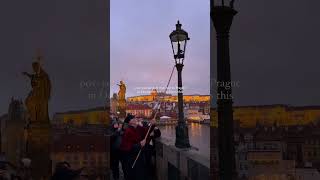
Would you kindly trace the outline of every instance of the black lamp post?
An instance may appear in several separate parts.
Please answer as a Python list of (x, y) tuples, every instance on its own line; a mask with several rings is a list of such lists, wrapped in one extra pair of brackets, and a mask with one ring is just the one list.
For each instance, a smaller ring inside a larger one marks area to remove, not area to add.
[[(218, 140), (219, 162), (219, 178), (225, 180), (232, 180), (236, 178), (235, 162), (235, 158), (233, 124), (233, 111), (232, 107), (233, 101), (231, 98), (222, 98), (222, 95), (230, 97), (232, 93), (231, 88), (227, 88), (222, 86), (217, 87), (218, 93), (217, 100), (218, 122)], [(211, 0), (211, 18), (213, 22), (216, 32), (217, 44), (217, 82), (225, 84), (231, 84), (230, 56), (229, 49), (229, 32), (232, 24), (233, 18), (236, 14), (238, 12), (234, 10), (233, 6), (234, 0), (230, 0), (228, 6), (225, 5), (225, 1), (222, 0), (220, 5), (214, 4), (214, 0)]]
[(175, 30), (169, 35), (171, 42), (174, 57), (175, 61), (175, 65), (178, 72), (178, 114), (178, 123), (176, 127), (176, 137), (175, 146), (179, 148), (189, 148), (190, 146), (188, 132), (188, 128), (186, 122), (184, 118), (183, 107), (183, 101), (182, 74), (183, 64), (184, 60), (187, 41), (189, 40), (188, 33), (181, 28), (182, 24), (181, 26), (179, 20), (176, 25), (176, 30)]

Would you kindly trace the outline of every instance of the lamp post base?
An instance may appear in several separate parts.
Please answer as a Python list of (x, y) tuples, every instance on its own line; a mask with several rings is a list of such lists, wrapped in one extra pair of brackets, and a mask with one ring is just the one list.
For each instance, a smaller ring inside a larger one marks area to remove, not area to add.
[(178, 122), (178, 125), (176, 127), (176, 137), (175, 146), (178, 148), (189, 148), (191, 147), (189, 142), (188, 129), (188, 125), (187, 127), (186, 123), (182, 123)]

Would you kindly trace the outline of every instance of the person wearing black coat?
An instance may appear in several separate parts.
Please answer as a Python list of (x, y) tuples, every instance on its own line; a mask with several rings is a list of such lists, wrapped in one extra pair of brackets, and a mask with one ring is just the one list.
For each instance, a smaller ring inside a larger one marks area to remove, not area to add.
[[(154, 118), (144, 125), (138, 120), (139, 119), (129, 115), (126, 119), (129, 125), (125, 130), (122, 141), (120, 147), (122, 154), (122, 163), (124, 170), (125, 180), (149, 180), (153, 179), (149, 171), (153, 168), (150, 163), (151, 161), (151, 157), (152, 151), (149, 150), (153, 149), (149, 145), (155, 135), (151, 135), (151, 132), (156, 131), (155, 134), (160, 137), (160, 131), (155, 126), (156, 120), (155, 122), (156, 113)], [(145, 140), (145, 138), (148, 133), (148, 136)], [(139, 153), (140, 149), (142, 151)]]
[(120, 178), (119, 175), (119, 166), (121, 154), (120, 153), (120, 146), (122, 138), (123, 131), (122, 127), (122, 123), (116, 118), (113, 121), (112, 120), (110, 132), (111, 130), (111, 142), (110, 157), (111, 167), (112, 173), (114, 180), (118, 180)]
[[(161, 132), (159, 128), (155, 126), (154, 126), (150, 128), (152, 130), (146, 144), (144, 150), (143, 148), (144, 154), (144, 158), (146, 170), (148, 178), (148, 179), (153, 180), (155, 179), (156, 175), (156, 164), (155, 160), (156, 158), (155, 141), (157, 137), (158, 139), (161, 135)], [(147, 126), (147, 122), (142, 125)]]

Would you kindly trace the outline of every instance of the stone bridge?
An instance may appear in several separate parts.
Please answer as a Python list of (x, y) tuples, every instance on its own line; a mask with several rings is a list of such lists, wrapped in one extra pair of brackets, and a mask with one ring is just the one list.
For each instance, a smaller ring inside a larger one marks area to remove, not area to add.
[[(174, 139), (169, 139), (161, 137), (161, 138), (157, 139), (155, 146), (156, 146), (156, 175), (155, 179), (160, 180), (209, 180), (210, 170), (210, 158), (200, 154), (196, 148), (191, 148), (187, 150), (179, 149), (175, 147), (174, 143)], [(120, 179), (124, 179), (122, 172)]]

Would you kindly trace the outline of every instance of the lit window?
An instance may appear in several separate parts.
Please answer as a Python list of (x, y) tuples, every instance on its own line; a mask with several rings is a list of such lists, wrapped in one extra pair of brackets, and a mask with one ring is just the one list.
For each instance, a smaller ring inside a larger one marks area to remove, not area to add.
[(66, 150), (69, 151), (71, 150), (71, 145), (66, 145)]

